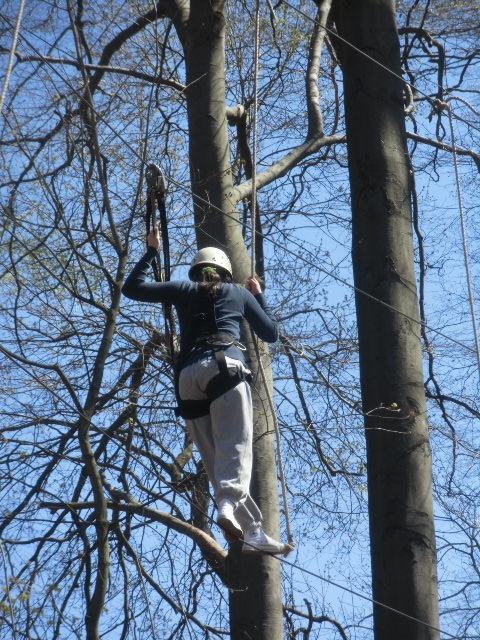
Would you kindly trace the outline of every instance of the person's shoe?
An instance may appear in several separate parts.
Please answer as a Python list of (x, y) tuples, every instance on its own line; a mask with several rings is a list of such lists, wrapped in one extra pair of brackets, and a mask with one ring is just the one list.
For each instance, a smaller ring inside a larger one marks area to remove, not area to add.
[(265, 534), (261, 527), (257, 527), (249, 530), (244, 537), (244, 543), (242, 548), (242, 552), (249, 555), (254, 555), (267, 554), (271, 555), (282, 554), (285, 552), (285, 545), (282, 543), (277, 541)]
[(235, 539), (241, 538), (243, 534), (241, 527), (234, 515), (235, 506), (229, 499), (224, 499), (219, 502), (218, 509), (217, 523), (223, 531), (227, 541), (230, 541), (232, 537)]

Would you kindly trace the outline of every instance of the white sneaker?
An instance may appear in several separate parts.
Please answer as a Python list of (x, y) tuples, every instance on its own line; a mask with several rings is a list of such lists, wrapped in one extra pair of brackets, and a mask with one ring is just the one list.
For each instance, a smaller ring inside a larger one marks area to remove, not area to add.
[(218, 506), (218, 510), (217, 523), (221, 528), (226, 536), (230, 535), (237, 539), (243, 536), (242, 530), (234, 515), (235, 506), (234, 503), (227, 499), (222, 499)]
[(242, 548), (242, 552), (249, 555), (262, 554), (271, 554), (269, 555), (282, 554), (285, 552), (285, 545), (282, 543), (277, 541), (265, 534), (261, 527), (257, 527), (249, 530), (244, 537), (244, 543)]

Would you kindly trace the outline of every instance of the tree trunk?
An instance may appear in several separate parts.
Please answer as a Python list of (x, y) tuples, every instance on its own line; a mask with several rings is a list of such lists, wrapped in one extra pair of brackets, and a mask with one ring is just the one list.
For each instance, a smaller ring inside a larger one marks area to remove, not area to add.
[[(224, 21), (224, 1), (195, 0), (191, 2), (190, 15), (183, 39), (186, 61), (187, 83), (187, 107), (188, 111), (191, 173), (197, 241), (199, 246), (218, 246), (228, 252), (236, 281), (245, 282), (250, 273), (250, 261), (243, 237), (233, 190), (225, 102)], [(230, 619), (232, 639), (278, 640), (283, 637), (283, 617), (280, 582), (280, 563), (272, 558), (240, 557), (238, 548), (231, 564), (236, 568), (235, 582), (246, 589), (230, 592)], [(266, 531), (276, 537), (279, 529), (278, 490), (271, 419), (264, 413), (266, 389), (257, 373), (258, 367), (248, 331), (245, 337), (248, 349), (248, 361), (255, 378), (254, 403), (254, 476), (252, 480), (252, 494), (264, 514)]]
[(366, 430), (373, 597), (379, 604), (374, 605), (374, 630), (376, 640), (432, 640), (439, 637), (436, 559), (431, 482), (431, 460), (424, 388), (410, 208), (410, 181), (407, 151), (398, 37), (393, 0), (336, 0), (335, 19), (340, 36), (394, 72), (396, 76), (342, 42), (337, 43), (344, 74), (345, 106), (353, 223), (352, 251), (359, 339), (361, 388)]
[(194, 217), (199, 247), (214, 245), (224, 249), (229, 246), (242, 248), (237, 255), (230, 256), (236, 262), (235, 257), (248, 263), (248, 258), (241, 233), (236, 205), (234, 200), (227, 126), (225, 96), (225, 86), (224, 31), (225, 27), (224, 0), (210, 2), (201, 0), (190, 3), (190, 13), (184, 46), (185, 53), (187, 86), (186, 90), (189, 133), (189, 152), (191, 179), (194, 202)]

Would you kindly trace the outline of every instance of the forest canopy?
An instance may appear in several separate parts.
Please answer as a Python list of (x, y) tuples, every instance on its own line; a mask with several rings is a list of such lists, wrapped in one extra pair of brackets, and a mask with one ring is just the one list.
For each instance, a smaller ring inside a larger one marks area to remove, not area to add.
[[(212, 497), (198, 456), (174, 411), (173, 378), (162, 309), (121, 299), (122, 279), (145, 249), (146, 166), (158, 162), (165, 175), (172, 278), (183, 278), (198, 242), (199, 200), (192, 196), (192, 114), (186, 111), (188, 94), (195, 89), (185, 71), (186, 30), (173, 10), (186, 11), (187, 2), (165, 2), (44, 0), (24, 6), (5, 0), (0, 23), (0, 58), (2, 85), (0, 152), (0, 388), (2, 393), (0, 466), (2, 590), (0, 597), (0, 637), (84, 638), (86, 610), (97, 609), (102, 638), (219, 638), (228, 636), (229, 614), (228, 592), (213, 558), (224, 558), (226, 546), (214, 520)], [(314, 55), (316, 17), (328, 3), (305, 0), (261, 3), (257, 92), (255, 96), (254, 4), (243, 0), (225, 5), (225, 103), (230, 157), (226, 159), (239, 230), (248, 252), (252, 250), (251, 176), (256, 169), (258, 210), (255, 263), (281, 327), (281, 340), (270, 349), (270, 365), (295, 550), (280, 566), (286, 638), (373, 638), (364, 421), (359, 384), (359, 361), (351, 251), (352, 222), (340, 48), (350, 44), (339, 40), (333, 23), (327, 21), (317, 68)], [(479, 637), (479, 361), (475, 312), (479, 305), (480, 267), (478, 209), (480, 126), (480, 3), (417, 0), (396, 3), (412, 192), (411, 205), (433, 478), (441, 628), (447, 638)], [(110, 578), (102, 595), (96, 576), (109, 564)], [(252, 165), (252, 120), (256, 118), (256, 165)], [(280, 496), (281, 532), (285, 539), (285, 510)], [(386, 407), (394, 411), (396, 398), (385, 398)]]

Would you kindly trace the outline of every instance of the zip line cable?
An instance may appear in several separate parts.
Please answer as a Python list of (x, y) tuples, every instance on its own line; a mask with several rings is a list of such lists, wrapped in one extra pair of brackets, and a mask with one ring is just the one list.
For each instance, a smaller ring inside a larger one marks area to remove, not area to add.
[[(461, 232), (462, 234), (462, 244), (465, 266), (467, 287), (475, 345), (475, 349), (478, 373), (480, 379), (480, 345), (476, 321), (476, 314), (470, 273), (467, 242), (463, 210), (462, 197), (458, 167), (457, 150), (453, 125), (452, 111), (449, 103), (432, 98), (397, 74), (397, 73), (356, 46), (341, 36), (336, 32), (326, 26), (321, 25), (324, 30), (373, 63), (408, 86), (427, 99), (433, 107), (447, 110), (451, 136), (451, 143), (458, 202)], [(317, 21), (301, 10), (291, 5), (291, 3), (285, 0), (284, 4), (309, 20), (315, 22)]]
[[(401, 76), (378, 60), (374, 58), (364, 51), (325, 25), (320, 24), (318, 25), (330, 35), (334, 37), (350, 48), (358, 53), (363, 57), (367, 59), (406, 85), (412, 90), (426, 98), (434, 107), (435, 99), (431, 97), (406, 80)], [(300, 9), (292, 5), (288, 0), (284, 0), (283, 4), (287, 6), (310, 21), (316, 24), (317, 20)]]
[(9, 53), (9, 57), (1, 94), (0, 97), (0, 114), (2, 114), (4, 101), (6, 96), (9, 84), (17, 44), (21, 22), (25, 4), (25, 0), (21, 0), (19, 7), (15, 26), (12, 38), (12, 42)]
[[(458, 636), (442, 630), (422, 620), (393, 607), (375, 599), (370, 596), (345, 585), (336, 582), (331, 579), (304, 567), (295, 562), (289, 561), (277, 554), (272, 557), (281, 563), (305, 574), (307, 574), (347, 593), (349, 593), (370, 603), (403, 617), (436, 631), (449, 638), (458, 639)], [(188, 504), (193, 505), (192, 501), (181, 492), (178, 491), (175, 487), (164, 480), (168, 487), (175, 493), (184, 499)], [(201, 510), (201, 514), (211, 523), (215, 524), (215, 519)], [(137, 459), (138, 464), (143, 464), (143, 463)]]
[[(337, 282), (351, 289), (355, 292), (365, 296), (382, 306), (394, 312), (442, 337), (465, 350), (473, 353), (477, 353), (476, 349), (461, 341), (432, 326), (425, 322), (413, 317), (375, 296), (365, 291), (318, 264), (317, 261), (309, 260), (282, 245), (267, 235), (263, 238), (272, 245), (295, 257), (297, 261), (300, 261), (316, 270), (321, 272), (330, 277)], [(169, 183), (192, 196), (196, 202), (208, 206), (214, 211), (220, 213), (234, 222), (239, 222), (236, 216), (225, 211), (216, 205), (197, 194), (192, 194), (189, 186), (177, 181), (173, 177), (169, 176)], [(140, 162), (144, 163), (143, 158), (137, 154), (135, 150), (125, 138), (112, 127), (109, 123), (102, 119), (107, 128), (110, 128)], [(210, 239), (215, 240), (212, 235)], [(305, 248), (301, 245), (299, 248)]]
[[(277, 242), (268, 237), (265, 239), (270, 243), (281, 248), (303, 262), (326, 274), (336, 281), (360, 294), (368, 297), (382, 306), (400, 314), (414, 323), (418, 324), (462, 348), (478, 355), (478, 350), (450, 336), (444, 332), (408, 315), (356, 286), (323, 268), (316, 262), (307, 260), (303, 257), (283, 247)], [(197, 202), (205, 205), (237, 222), (236, 217), (224, 211), (211, 202), (196, 194), (191, 194), (191, 188), (169, 177), (171, 183), (192, 196)], [(98, 118), (131, 152), (141, 163), (146, 164), (144, 159), (121, 133), (111, 126), (104, 116), (94, 109)], [(327, 27), (322, 27), (328, 32), (340, 39), (353, 48), (359, 53), (380, 66), (406, 84), (412, 87), (409, 83), (379, 62), (344, 39)], [(312, 17), (293, 6), (286, 0), (284, 4), (313, 22), (316, 22)], [(63, 81), (68, 83), (71, 90), (81, 101), (83, 97), (80, 91), (60, 76)], [(45, 59), (45, 64), (50, 67), (53, 72), (60, 75), (51, 62)], [(433, 103), (434, 101), (430, 97), (414, 87), (416, 91)], [(44, 59), (38, 51), (37, 55)]]
[[(376, 600), (371, 597), (344, 585), (337, 583), (332, 580), (314, 572), (311, 570), (301, 566), (297, 563), (286, 560), (278, 555), (272, 556), (282, 563), (318, 579), (344, 591), (363, 599), (371, 603), (396, 613), (401, 616), (405, 617), (439, 631), (439, 630), (424, 622), (390, 606)], [(192, 500), (185, 495), (184, 492), (179, 492), (175, 486), (162, 478), (162, 480), (169, 489), (188, 503), (193, 506)], [(119, 441), (101, 427), (93, 423), (93, 427), (102, 435), (116, 444)], [(147, 471), (151, 472), (151, 467), (147, 466), (140, 457), (135, 457), (136, 463), (141, 466)], [(202, 511), (202, 515), (211, 523), (215, 523), (215, 521), (209, 514)], [(59, 401), (64, 404), (69, 408), (71, 407), (62, 397), (55, 394)], [(442, 634), (452, 638), (458, 637), (443, 631)], [(8, 356), (8, 353), (0, 344), (0, 350)], [(79, 461), (78, 464), (84, 464)]]
[[(267, 236), (263, 238), (272, 245), (295, 257), (297, 261), (300, 261), (331, 278), (337, 282), (351, 289), (355, 292), (367, 297), (381, 306), (399, 314), (414, 323), (442, 337), (465, 350), (476, 354), (476, 349), (461, 341), (417, 318), (412, 317), (409, 314), (398, 309), (392, 305), (365, 291), (355, 285), (318, 264), (318, 261), (301, 256), (292, 249), (288, 249), (270, 237)], [(205, 205), (229, 218), (233, 221), (238, 221), (234, 215), (224, 211), (212, 203), (200, 196), (194, 194), (193, 196), (197, 202)], [(177, 181), (173, 178), (169, 176), (169, 182), (185, 192), (190, 193), (189, 187)], [(304, 249), (303, 245), (299, 245), (299, 249)], [(290, 237), (289, 240), (292, 244), (295, 244)], [(211, 235), (212, 240), (216, 239)]]
[[(272, 245), (295, 257), (297, 261), (299, 261), (330, 277), (337, 282), (340, 283), (358, 293), (367, 297), (378, 304), (388, 309), (401, 315), (412, 322), (421, 326), (455, 344), (465, 350), (475, 353), (474, 348), (456, 339), (442, 331), (429, 325), (429, 324), (411, 316), (390, 304), (363, 290), (355, 285), (318, 264), (318, 261), (308, 259), (303, 255), (301, 256), (292, 249), (288, 249), (267, 235), (264, 239)], [(223, 211), (218, 207), (199, 196), (194, 195), (195, 199), (199, 202), (207, 205), (233, 220), (237, 220), (234, 215)], [(173, 178), (169, 178), (170, 182), (179, 188), (189, 192), (189, 187), (178, 182)], [(301, 244), (299, 248), (305, 248)], [(293, 244), (295, 243), (289, 239)]]
[[(330, 579), (302, 566), (295, 562), (288, 561), (277, 555), (273, 557), (282, 563), (327, 583), (346, 592), (361, 598), (371, 603), (396, 613), (433, 629), (439, 630), (426, 623), (403, 612), (372, 598), (371, 597), (344, 585), (337, 583)], [(193, 506), (192, 500), (185, 495), (184, 492), (179, 492), (174, 485), (162, 478), (162, 480), (169, 489), (188, 503)], [(113, 437), (102, 427), (98, 426), (93, 423), (94, 428), (102, 435), (113, 442), (117, 443), (119, 441)], [(140, 457), (135, 457), (136, 463), (141, 466), (147, 471), (151, 471), (151, 467), (147, 466)], [(214, 519), (207, 513), (201, 512), (207, 519), (211, 523), (215, 523)], [(70, 408), (70, 405), (60, 396), (56, 396), (60, 401)], [(445, 635), (452, 638), (458, 637), (446, 632), (441, 632)], [(6, 352), (0, 344), (0, 351)], [(66, 501), (65, 505), (69, 505)], [(79, 461), (78, 464), (83, 464)]]
[(279, 557), (278, 559), (281, 563), (289, 566), (311, 576), (319, 579), (335, 587), (378, 606), (382, 608), (390, 611), (440, 633), (445, 636), (458, 640), (458, 636), (442, 630), (428, 623), (388, 605), (384, 603), (351, 588), (336, 582), (330, 579), (320, 575), (304, 567), (301, 567), (297, 564)]

